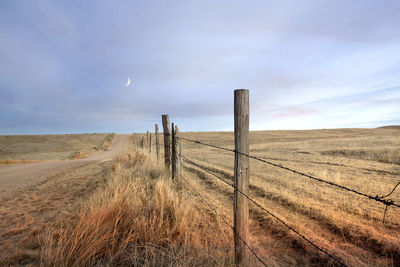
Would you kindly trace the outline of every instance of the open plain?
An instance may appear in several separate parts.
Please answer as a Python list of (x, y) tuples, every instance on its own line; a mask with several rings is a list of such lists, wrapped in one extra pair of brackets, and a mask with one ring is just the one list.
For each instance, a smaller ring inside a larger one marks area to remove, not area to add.
[[(196, 162), (198, 167), (182, 159), (182, 177), (173, 181), (164, 167), (162, 146), (158, 162), (153, 144), (151, 154), (135, 145), (143, 134), (136, 134), (129, 137), (115, 136), (109, 155), (102, 152), (86, 159), (68, 160), (64, 162), (85, 162), (49, 176), (2, 198), (0, 209), (0, 264), (5, 265), (81, 266), (86, 265), (204, 265), (232, 266), (232, 231), (225, 222), (232, 223), (232, 188), (203, 170), (207, 170), (228, 181), (233, 182), (234, 153), (182, 140), (182, 155)], [(339, 188), (251, 159), (250, 164), (250, 197), (312, 242), (349, 266), (398, 266), (400, 261), (400, 222), (399, 209), (391, 205), (385, 212), (385, 205)], [(374, 196), (388, 195), (400, 180), (400, 127), (383, 127), (374, 129), (345, 129), (290, 131), (263, 131), (250, 133), (250, 154), (276, 164)], [(268, 266), (337, 266), (336, 262), (305, 241), (273, 217), (250, 203), (250, 245)], [(180, 137), (233, 149), (233, 132), (183, 132)], [(400, 187), (387, 197), (396, 203), (400, 203)], [(27, 163), (12, 166), (37, 166), (44, 163)], [(260, 262), (250, 254), (251, 266)], [(112, 161), (103, 160), (115, 155)], [(23, 175), (30, 177), (27, 170)]]
[[(384, 224), (385, 205), (364, 197), (250, 158), (250, 196), (268, 210), (314, 242), (319, 246), (340, 259), (348, 266), (398, 266), (400, 262), (400, 209), (396, 207), (387, 207)], [(374, 196), (388, 195), (400, 180), (400, 127), (383, 127), (374, 129), (344, 129), (297, 131), (263, 131), (250, 133), (250, 154), (276, 164)], [(275, 219), (250, 203), (250, 227), (251, 243), (257, 247), (260, 255), (264, 255), (269, 265), (326, 265), (332, 261)], [(232, 188), (197, 167), (190, 164), (184, 164), (184, 175), (192, 180), (199, 190), (232, 222)], [(206, 169), (217, 174), (233, 183), (234, 153), (184, 141), (182, 141), (182, 154)], [(233, 132), (206, 133), (183, 133), (182, 137), (232, 149), (234, 145)], [(400, 186), (388, 198), (400, 203)]]

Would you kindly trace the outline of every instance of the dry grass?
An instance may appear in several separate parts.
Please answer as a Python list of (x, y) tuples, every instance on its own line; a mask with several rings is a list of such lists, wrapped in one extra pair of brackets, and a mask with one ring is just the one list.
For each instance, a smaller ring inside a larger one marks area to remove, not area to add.
[(80, 159), (84, 158), (87, 158), (88, 156), (88, 154), (84, 152), (80, 151), (76, 152), (72, 152), (70, 156), (68, 158), (72, 160)]
[(98, 134), (77, 134), (55, 135), (24, 135), (0, 136), (0, 159), (7, 160), (45, 160), (68, 159), (71, 154), (76, 151), (81, 151), (88, 154), (100, 149), (103, 150), (107, 150), (115, 134), (100, 133)]
[[(397, 266), (400, 261), (400, 222), (399, 209), (394, 207), (389, 208), (383, 225), (382, 220), (385, 206), (371, 200), (319, 183), (298, 175), (256, 161), (251, 159), (250, 196), (269, 210), (287, 222), (316, 243), (351, 266)], [(383, 128), (381, 129), (347, 129), (304, 131), (267, 131), (250, 133), (250, 153), (276, 163), (373, 195), (383, 195), (390, 192), (393, 187), (400, 179), (400, 166), (393, 160), (388, 160), (400, 144), (400, 128)], [(284, 227), (278, 222), (250, 204), (251, 234), (252, 245), (271, 266), (309, 265), (324, 265), (334, 263)], [(233, 154), (199, 145), (183, 142), (182, 147), (183, 154), (199, 163), (205, 168), (233, 182)], [(197, 181), (201, 190), (208, 193), (218, 207), (231, 207), (232, 190), (228, 187), (203, 171), (189, 164), (184, 164), (185, 175)], [(226, 147), (233, 148), (233, 133), (227, 132), (183, 133), (183, 137)], [(333, 150), (340, 151), (365, 151), (366, 156), (343, 153), (329, 153)], [(389, 198), (400, 204), (400, 192), (398, 188)]]
[(205, 207), (199, 208), (198, 202), (184, 196), (180, 191), (180, 184), (169, 182), (164, 170), (152, 161), (142, 152), (125, 152), (114, 161), (105, 183), (91, 198), (84, 202), (79, 210), (56, 231), (50, 231), (42, 252), (42, 263), (47, 266), (70, 266), (105, 265), (144, 265), (148, 266), (183, 265), (226, 265), (231, 263), (229, 230), (221, 225)]
[(116, 135), (115, 133), (110, 133), (112, 134), (107, 134), (106, 136), (101, 143), (100, 146), (97, 147), (96, 150), (102, 150), (106, 151), (109, 150), (110, 147), (112, 143), (112, 141)]
[[(95, 151), (96, 150), (108, 151), (110, 148), (113, 140), (116, 135), (115, 133), (111, 133), (106, 135), (103, 140), (99, 146), (95, 147)], [(68, 157), (68, 159), (75, 160), (79, 159), (86, 158), (88, 157), (90, 152), (87, 150), (85, 151), (75, 151), (71, 153)]]
[(44, 181), (36, 185), (23, 190), (17, 191), (7, 197), (0, 198), (0, 266), (18, 266), (22, 265), (35, 266), (40, 265), (41, 251), (41, 247), (46, 237), (46, 229), (55, 229), (60, 217), (70, 217), (72, 212), (76, 210), (77, 206), (87, 195), (92, 193), (104, 177), (104, 168), (108, 168), (109, 163), (102, 163), (102, 165), (96, 164), (87, 164), (69, 171), (55, 174)]
[(376, 161), (380, 162), (396, 164), (400, 165), (400, 148), (386, 148), (384, 149), (377, 148), (368, 150), (364, 149), (360, 149), (338, 150), (331, 150), (322, 153), (328, 155), (348, 157), (353, 158), (372, 161)]
[(13, 164), (17, 164), (32, 163), (41, 162), (38, 160), (22, 160), (6, 159), (0, 159), (0, 165)]
[[(213, 211), (217, 211), (227, 222), (232, 222), (232, 189), (196, 167), (184, 163), (182, 175), (192, 184), (188, 185), (182, 180), (169, 181), (164, 169), (157, 163), (154, 155), (148, 155), (139, 149), (127, 147), (127, 151), (119, 155), (102, 173), (97, 167), (85, 174), (84, 168), (59, 176), (51, 186), (50, 180), (31, 192), (20, 194), (7, 200), (1, 210), (0, 241), (0, 265), (29, 264), (51, 266), (113, 266), (117, 265), (152, 266), (195, 266), (232, 265), (232, 232)], [(350, 266), (400, 266), (400, 219), (398, 208), (389, 207), (384, 225), (382, 221), (384, 207), (380, 204), (282, 170), (251, 160), (250, 196), (258, 202), (323, 248)], [(400, 144), (400, 131), (397, 127), (376, 129), (349, 129), (302, 131), (278, 131), (250, 132), (250, 149), (252, 154), (300, 171), (374, 195), (381, 195), (390, 192), (399, 179), (400, 165), (382, 161)], [(256, 207), (250, 204), (250, 244), (269, 266), (335, 266), (334, 262), (317, 251), (274, 219), (261, 211)], [(233, 154), (202, 146), (184, 142), (182, 146), (182, 153), (223, 178), (233, 181)], [(233, 148), (233, 134), (228, 132), (208, 133), (181, 133), (184, 137), (222, 146)], [(334, 153), (330, 151), (351, 151), (375, 153), (373, 157), (358, 154)], [(390, 196), (395, 202), (400, 203), (399, 188)], [(192, 189), (200, 192), (209, 203), (205, 205)], [(257, 260), (250, 256), (250, 266), (257, 266)], [(96, 169), (99, 174), (90, 176)], [(79, 173), (82, 179), (75, 179)]]

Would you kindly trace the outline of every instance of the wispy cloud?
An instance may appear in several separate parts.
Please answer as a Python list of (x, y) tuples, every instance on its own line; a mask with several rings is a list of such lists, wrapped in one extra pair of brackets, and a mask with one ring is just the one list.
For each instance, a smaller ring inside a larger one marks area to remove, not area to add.
[[(373, 127), (385, 123), (400, 124), (400, 114), (396, 107), (399, 103), (400, 41), (400, 4), (396, 1), (336, 1), (332, 2), (304, 1), (300, 4), (292, 1), (264, 1), (250, 6), (242, 1), (122, 1), (117, 3), (106, 1), (87, 2), (77, 1), (62, 2), (43, 0), (33, 2), (5, 0), (0, 3), (0, 133), (80, 132), (109, 130), (118, 131), (142, 131), (151, 127), (166, 112), (185, 130), (232, 130), (233, 88), (251, 88), (252, 129), (349, 127), (354, 126)], [(131, 87), (123, 87), (128, 76), (134, 80)]]

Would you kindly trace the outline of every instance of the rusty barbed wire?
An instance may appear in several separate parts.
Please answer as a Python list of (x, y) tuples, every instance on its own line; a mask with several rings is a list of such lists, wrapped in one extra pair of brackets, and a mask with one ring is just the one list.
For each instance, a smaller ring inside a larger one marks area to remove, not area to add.
[(215, 145), (202, 142), (197, 140), (193, 140), (181, 137), (177, 137), (181, 140), (198, 144), (211, 147), (218, 149), (240, 154), (245, 156), (259, 161), (294, 173), (308, 178), (323, 183), (351, 192), (375, 201), (382, 203), (387, 206), (394, 206), (400, 208), (400, 205), (396, 203), (391, 199), (384, 199), (392, 193), (393, 193), (396, 188), (400, 183), (396, 185), (390, 194), (383, 196), (375, 195), (375, 196), (360, 192), (354, 189), (349, 188), (345, 186), (341, 185), (319, 178), (312, 176), (290, 168), (284, 166), (276, 163), (271, 162), (261, 158), (237, 151), (235, 149), (231, 149)]
[[(219, 217), (220, 217), (225, 224), (230, 228), (232, 229), (234, 235), (236, 235), (250, 251), (264, 266), (268, 266), (267, 265), (254, 251), (243, 238), (234, 231), (234, 227), (230, 224), (227, 221), (215, 208), (213, 209), (209, 209), (212, 211)], [(179, 174), (180, 177), (189, 185), (192, 190), (193, 191), (200, 196), (200, 201), (208, 207), (210, 207), (211, 206), (209, 202), (207, 202), (201, 193), (197, 190), (194, 187), (188, 180), (183, 177), (183, 175)]]
[(300, 233), (284, 221), (271, 212), (266, 209), (257, 202), (251, 198), (246, 194), (242, 192), (234, 185), (210, 171), (204, 168), (200, 165), (195, 162), (184, 156), (178, 152), (178, 156), (179, 155), (186, 161), (192, 164), (206, 172), (221, 181), (233, 188), (242, 195), (255, 205), (271, 216), (277, 220), (282, 224), (295, 233), (308, 243), (318, 250), (319, 251), (326, 255), (338, 263), (342, 266), (347, 266), (342, 261), (321, 248), (309, 239)]

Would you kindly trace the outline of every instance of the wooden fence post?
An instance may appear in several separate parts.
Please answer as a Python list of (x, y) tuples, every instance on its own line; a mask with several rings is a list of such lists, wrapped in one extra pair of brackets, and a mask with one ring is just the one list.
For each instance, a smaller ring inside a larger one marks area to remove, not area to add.
[(171, 168), (171, 160), (170, 139), (171, 141), (170, 132), (170, 124), (168, 115), (162, 115), (162, 121), (164, 136), (164, 152), (165, 162), (165, 166), (169, 171)]
[(178, 126), (175, 126), (175, 128), (173, 123), (172, 126), (172, 150), (172, 177), (173, 179), (177, 177), (178, 177), (180, 170), (180, 165), (178, 152), (179, 154), (179, 130)]
[(144, 136), (142, 136), (141, 140), (140, 145), (143, 150), (144, 147)]
[[(179, 171), (181, 174), (182, 170), (182, 156), (181, 158), (182, 150), (182, 143), (180, 139), (178, 139), (178, 143), (179, 157), (178, 155), (179, 163)], [(178, 131), (178, 138), (179, 136), (179, 129)]]
[(149, 131), (148, 130), (146, 136), (147, 136), (146, 140), (147, 144), (147, 150), (149, 150)]
[(159, 161), (159, 139), (158, 130), (158, 126), (159, 125), (155, 124), (155, 138), (156, 144), (156, 148), (157, 164)]
[(150, 131), (149, 136), (149, 143), (148, 147), (149, 151), (149, 154), (151, 154), (152, 144), (152, 135)]
[(174, 123), (171, 123), (171, 159), (172, 179), (174, 178), (174, 174), (175, 156), (176, 149), (175, 144), (175, 127)]
[(235, 145), (234, 180), (235, 189), (234, 192), (234, 223), (235, 265), (238, 266), (246, 266), (248, 255), (247, 248), (244, 242), (249, 244), (248, 237), (248, 220), (249, 214), (248, 203), (248, 199), (238, 192), (238, 190), (244, 194), (248, 195), (249, 187), (249, 158), (239, 153), (249, 154), (249, 143), (248, 139), (249, 129), (249, 91), (246, 89), (238, 89), (234, 91), (234, 127)]

